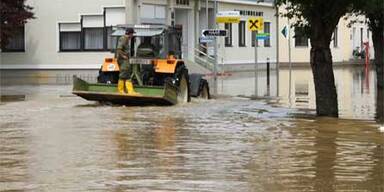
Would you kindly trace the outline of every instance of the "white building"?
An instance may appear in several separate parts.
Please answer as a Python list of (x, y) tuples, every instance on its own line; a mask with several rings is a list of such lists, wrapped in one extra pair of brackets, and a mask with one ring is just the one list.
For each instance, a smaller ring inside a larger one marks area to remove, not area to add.
[[(369, 55), (372, 60), (374, 57), (374, 52), (371, 32), (370, 32), (363, 16), (359, 16), (358, 18), (352, 17), (346, 19), (342, 16), (334, 32), (330, 46), (332, 53), (334, 63), (354, 63), (361, 59), (353, 56), (353, 50), (365, 48), (364, 43), (369, 42)], [(290, 40), (291, 56), (291, 60), (293, 64), (302, 63), (308, 64), (310, 59), (310, 40), (306, 37), (302, 35), (293, 27), (291, 27)], [(278, 58), (279, 62), (284, 64), (289, 62), (289, 50), (288, 35), (286, 38), (281, 32), (285, 26), (288, 30), (294, 21), (288, 22), (288, 19), (279, 17), (279, 32), (278, 36), (279, 46), (278, 44), (279, 54)], [(351, 20), (360, 21), (352, 24)], [(280, 11), (284, 10), (280, 7)]]
[[(2, 49), (0, 63), (0, 69), (98, 69), (104, 57), (111, 57), (110, 49), (114, 44), (114, 40), (109, 37), (112, 31), (112, 26), (128, 23), (143, 24), (153, 24), (180, 25), (183, 29), (183, 56), (185, 60), (194, 61), (197, 54), (196, 49), (199, 49), (199, 39), (202, 29), (213, 28), (215, 24), (214, 17), (213, 0), (197, 0), (70, 0), (28, 0), (27, 4), (32, 5), (36, 19), (30, 20), (11, 41), (7, 47)], [(272, 62), (276, 61), (277, 52), (276, 23), (275, 10), (271, 2), (260, 2), (241, 0), (218, 0), (218, 11), (238, 10), (241, 14), (241, 22), (237, 24), (218, 24), (219, 28), (228, 29), (230, 33), (227, 38), (222, 37), (218, 42), (219, 50), (219, 63), (231, 64), (254, 63), (254, 49), (251, 42), (251, 33), (247, 29), (246, 23), (247, 18), (255, 15), (263, 16), (266, 23), (265, 32), (271, 33), (271, 39), (260, 43), (259, 54), (259, 61), (264, 63), (268, 57)], [(206, 13), (208, 10), (208, 18)]]

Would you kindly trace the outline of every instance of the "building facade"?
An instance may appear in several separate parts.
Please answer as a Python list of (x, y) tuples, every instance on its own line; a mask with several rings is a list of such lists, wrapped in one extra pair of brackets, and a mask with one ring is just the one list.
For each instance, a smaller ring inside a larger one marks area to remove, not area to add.
[[(357, 50), (360, 54), (367, 44), (369, 45), (369, 55), (372, 60), (374, 57), (374, 51), (373, 47), (372, 36), (366, 23), (366, 18), (362, 16), (357, 17), (342, 17), (339, 22), (333, 34), (332, 41), (330, 45), (334, 63), (354, 63), (362, 59), (362, 58), (353, 53)], [(292, 26), (293, 21), (288, 21), (288, 19), (283, 17), (279, 17), (279, 32), (278, 37), (279, 45), (279, 54), (278, 58), (280, 63), (289, 63), (289, 41), (290, 39), (291, 57), (292, 63), (309, 63), (310, 57), (310, 40), (299, 32), (301, 31)], [(281, 31), (285, 28), (290, 29), (290, 32), (285, 37)], [(279, 11), (283, 11), (284, 7), (281, 7)]]
[[(254, 38), (255, 34), (248, 30), (247, 23), (248, 17), (262, 16), (264, 20), (264, 28), (263, 33), (270, 33), (270, 39), (262, 40), (258, 42), (258, 63), (264, 63), (268, 61), (272, 63), (288, 63), (288, 42), (289, 38), (284, 36), (281, 32), (284, 27), (290, 28), (288, 20), (277, 16), (272, 0), (259, 1), (249, 0), (217, 0), (217, 11), (239, 11), (241, 18), (240, 23), (215, 23), (214, 0), (84, 0), (80, 1), (72, 0), (28, 0), (27, 4), (33, 6), (36, 19), (30, 20), (14, 37), (9, 45), (1, 50), (0, 69), (98, 69), (104, 58), (114, 56), (110, 51), (117, 40), (110, 37), (113, 26), (121, 24), (154, 24), (177, 25), (182, 27), (183, 36), (182, 43), (183, 59), (192, 62), (197, 62), (196, 57), (201, 55), (202, 46), (207, 46), (206, 51), (208, 55), (213, 55), (213, 43), (203, 44), (199, 42), (202, 30), (216, 28), (228, 30), (227, 37), (218, 37), (218, 64), (230, 66), (255, 63)], [(334, 62), (347, 63), (356, 61), (357, 57), (353, 54), (355, 50), (361, 51), (367, 41), (370, 46), (370, 55), (373, 59), (373, 50), (371, 34), (366, 25), (364, 17), (358, 17), (362, 21), (349, 26), (350, 20), (341, 19), (335, 31), (331, 45)], [(295, 29), (291, 27), (291, 57), (293, 63), (309, 63), (310, 45), (309, 39), (303, 36)]]
[[(190, 61), (195, 61), (196, 52), (200, 47), (199, 38), (203, 29), (216, 28), (229, 29), (229, 38), (220, 37), (218, 41), (219, 63), (227, 64), (248, 63), (254, 63), (254, 49), (251, 42), (252, 37), (245, 24), (247, 18), (256, 14), (263, 16), (272, 36), (270, 40), (260, 44), (260, 61), (266, 60), (267, 56), (271, 61), (276, 61), (277, 52), (276, 47), (277, 38), (274, 34), (276, 27), (275, 10), (271, 2), (259, 2), (240, 0), (218, 0), (217, 11), (239, 10), (241, 14), (241, 23), (215, 25), (214, 1), (198, 0), (86, 0), (79, 1), (73, 0), (28, 0), (27, 4), (33, 6), (36, 19), (31, 20), (15, 35), (10, 44), (1, 50), (0, 69), (98, 69), (104, 58), (114, 56), (110, 51), (115, 44), (116, 39), (111, 38), (112, 27), (121, 24), (154, 24), (177, 25), (182, 27), (183, 35), (182, 43), (183, 59)], [(208, 50), (212, 49), (213, 45), (208, 43)]]

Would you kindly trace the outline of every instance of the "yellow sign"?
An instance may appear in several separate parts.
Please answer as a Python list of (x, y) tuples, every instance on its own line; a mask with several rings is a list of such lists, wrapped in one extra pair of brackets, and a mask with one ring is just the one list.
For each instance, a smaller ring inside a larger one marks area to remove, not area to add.
[(264, 22), (262, 17), (250, 17), (247, 22), (249, 31), (262, 31), (264, 26)]
[(223, 16), (221, 17), (216, 17), (216, 23), (239, 23), (240, 21), (240, 17), (234, 16)]

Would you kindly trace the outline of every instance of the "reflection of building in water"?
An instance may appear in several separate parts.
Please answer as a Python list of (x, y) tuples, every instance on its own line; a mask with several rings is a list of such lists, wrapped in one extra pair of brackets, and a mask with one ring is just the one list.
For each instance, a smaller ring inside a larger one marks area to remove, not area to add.
[[(289, 69), (280, 69), (279, 74), (279, 90), (280, 96), (283, 100), (283, 102), (292, 105), (292, 107), (298, 108), (311, 109), (315, 109), (316, 104), (315, 101), (314, 85), (313, 80), (313, 76), (310, 68), (295, 68), (292, 72), (291, 89), (291, 93), (289, 89), (290, 85), (289, 84)], [(292, 97), (289, 99), (290, 93)]]
[[(366, 74), (363, 68), (334, 68), (336, 86), (338, 94), (339, 113), (341, 117), (350, 118), (373, 119), (376, 108), (375, 104), (376, 92), (376, 88), (374, 79), (374, 71), (369, 71)], [(309, 68), (296, 68), (292, 71), (291, 94), (291, 100), (289, 100), (289, 68), (284, 68), (279, 71), (279, 96), (282, 98), (284, 103), (291, 104), (292, 107), (306, 109), (315, 109), (316, 107), (315, 92), (311, 69)]]
[(264, 64), (260, 66), (257, 75), (257, 86), (254, 85), (256, 84), (255, 77), (255, 72), (247, 72), (235, 73), (231, 76), (225, 77), (220, 78), (218, 82), (218, 89), (220, 94), (236, 96), (242, 95), (243, 96), (248, 96), (255, 95), (257, 88), (257, 96), (277, 96), (277, 73), (276, 69), (270, 70), (270, 76), (269, 80), (270, 82), (268, 86), (267, 81), (267, 71), (261, 68), (266, 66)]

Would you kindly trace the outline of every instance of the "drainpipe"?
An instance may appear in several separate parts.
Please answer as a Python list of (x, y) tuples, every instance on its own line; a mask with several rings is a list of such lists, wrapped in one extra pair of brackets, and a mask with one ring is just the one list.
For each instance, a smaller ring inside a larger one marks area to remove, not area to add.
[(174, 15), (174, 7), (172, 1), (173, 0), (167, 0), (167, 10), (168, 8), (167, 15), (167, 25), (172, 26), (175, 24), (171, 22), (175, 19), (171, 17), (173, 16), (171, 15)]
[(206, 0), (206, 22), (207, 26), (206, 24), (206, 29), (208, 29), (209, 25), (209, 11), (208, 7), (209, 5), (208, 0)]

